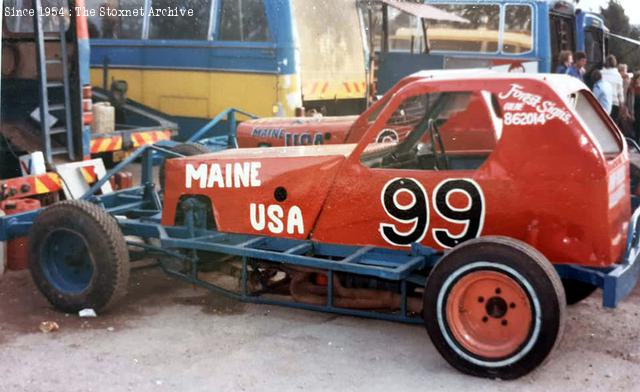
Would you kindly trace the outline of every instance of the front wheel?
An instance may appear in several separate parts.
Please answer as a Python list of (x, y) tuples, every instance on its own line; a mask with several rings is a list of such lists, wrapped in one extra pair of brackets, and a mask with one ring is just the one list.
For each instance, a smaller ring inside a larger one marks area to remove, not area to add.
[(35, 284), (54, 307), (64, 312), (74, 313), (85, 308), (92, 308), (97, 312), (101, 312), (109, 308), (125, 295), (130, 269), (128, 250), (124, 237), (115, 219), (98, 206), (84, 201), (64, 201), (47, 208), (35, 219), (29, 237), (29, 266)]
[(561, 338), (565, 315), (565, 296), (561, 281), (554, 268), (544, 256), (523, 242), (503, 237), (483, 237), (463, 243), (445, 255), (432, 271), (426, 284), (424, 299), (424, 317), (427, 330), (434, 344), (443, 357), (458, 370), (471, 375), (490, 378), (513, 379), (527, 374), (543, 362)]

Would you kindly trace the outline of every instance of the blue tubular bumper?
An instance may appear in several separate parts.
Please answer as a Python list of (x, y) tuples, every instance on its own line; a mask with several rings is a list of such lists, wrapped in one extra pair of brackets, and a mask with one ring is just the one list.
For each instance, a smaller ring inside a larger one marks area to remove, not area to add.
[(625, 252), (623, 262), (612, 270), (605, 276), (603, 288), (603, 305), (606, 307), (615, 307), (619, 301), (626, 297), (633, 290), (640, 276), (640, 212), (640, 208), (637, 208), (631, 218), (629, 225)]
[(556, 269), (562, 278), (573, 279), (595, 285), (603, 290), (603, 306), (611, 308), (616, 307), (619, 302), (629, 295), (637, 283), (640, 276), (640, 208), (636, 208), (630, 220), (628, 229), (625, 252), (621, 263), (606, 269), (598, 269), (588, 268), (572, 265), (556, 265)]
[(0, 218), (0, 242), (11, 240), (11, 239), (27, 235), (32, 225), (33, 221), (39, 212), (41, 210), (35, 210), (24, 213), (6, 216)]

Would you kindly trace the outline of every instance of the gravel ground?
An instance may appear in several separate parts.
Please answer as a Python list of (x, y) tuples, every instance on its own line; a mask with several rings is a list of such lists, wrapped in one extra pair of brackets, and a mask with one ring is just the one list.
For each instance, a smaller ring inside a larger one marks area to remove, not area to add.
[[(0, 391), (250, 391), (333, 390), (402, 391), (416, 390), (533, 391), (640, 391), (640, 326), (638, 322), (640, 309), (640, 290), (636, 290), (617, 310), (606, 310), (600, 307), (599, 293), (569, 309), (564, 339), (545, 366), (517, 381), (492, 381), (465, 376), (452, 369), (436, 352), (423, 327), (324, 314), (278, 307), (238, 303), (167, 277), (156, 268), (133, 271), (127, 298), (109, 313), (94, 319), (84, 319), (54, 311), (35, 288), (28, 272), (13, 272), (0, 277)], [(58, 331), (45, 334), (38, 329), (41, 321), (56, 321), (60, 327)]]

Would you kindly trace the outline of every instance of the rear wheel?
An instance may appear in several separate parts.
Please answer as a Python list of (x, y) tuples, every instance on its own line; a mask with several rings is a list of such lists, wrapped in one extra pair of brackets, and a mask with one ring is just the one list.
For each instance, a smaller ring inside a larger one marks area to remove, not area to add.
[(124, 237), (115, 219), (98, 206), (84, 201), (64, 201), (47, 208), (34, 221), (29, 238), (29, 266), (35, 284), (54, 307), (64, 312), (71, 313), (87, 308), (92, 308), (98, 312), (106, 310), (125, 295), (129, 274), (129, 255)]
[(542, 363), (560, 340), (564, 324), (565, 300), (562, 284), (554, 268), (544, 256), (526, 244), (516, 240), (502, 237), (485, 237), (465, 242), (445, 255), (432, 271), (427, 281), (424, 298), (424, 317), (427, 330), (436, 348), (450, 364), (462, 372), (476, 376), (492, 378), (513, 379), (527, 374)]

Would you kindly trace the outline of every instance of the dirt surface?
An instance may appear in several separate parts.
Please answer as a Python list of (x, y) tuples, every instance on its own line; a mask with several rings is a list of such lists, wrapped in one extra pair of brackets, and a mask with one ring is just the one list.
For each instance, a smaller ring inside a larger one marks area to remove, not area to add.
[[(292, 390), (385, 391), (417, 390), (530, 391), (640, 391), (640, 290), (636, 290), (617, 310), (606, 310), (600, 307), (599, 292), (580, 304), (570, 307), (564, 339), (545, 366), (520, 380), (509, 382), (485, 380), (464, 376), (448, 366), (432, 346), (423, 327), (346, 317), (261, 305), (242, 304), (171, 279), (155, 268), (133, 271), (127, 298), (109, 313), (90, 319), (55, 312), (37, 291), (27, 272), (9, 273), (0, 278), (0, 391), (288, 391)], [(55, 321), (61, 327), (58, 331), (46, 334), (39, 331), (41, 321)]]

